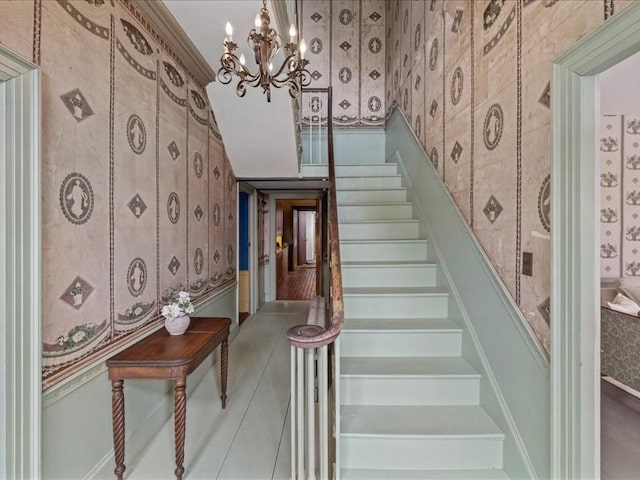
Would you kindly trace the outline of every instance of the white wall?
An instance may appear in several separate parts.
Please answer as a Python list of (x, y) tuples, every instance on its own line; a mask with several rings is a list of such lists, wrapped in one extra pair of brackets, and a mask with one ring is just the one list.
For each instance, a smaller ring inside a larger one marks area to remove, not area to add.
[(604, 72), (600, 76), (600, 89), (601, 111), (601, 115), (612, 115), (631, 114), (636, 115), (640, 113), (640, 53), (637, 53)]

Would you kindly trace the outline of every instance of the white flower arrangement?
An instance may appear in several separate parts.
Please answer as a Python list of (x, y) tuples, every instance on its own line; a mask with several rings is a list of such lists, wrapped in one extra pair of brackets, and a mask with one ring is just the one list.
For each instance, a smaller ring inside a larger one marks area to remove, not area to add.
[(191, 302), (189, 293), (185, 291), (181, 291), (172, 293), (167, 304), (162, 308), (161, 313), (168, 321), (172, 321), (174, 318), (184, 316), (194, 312), (194, 308)]

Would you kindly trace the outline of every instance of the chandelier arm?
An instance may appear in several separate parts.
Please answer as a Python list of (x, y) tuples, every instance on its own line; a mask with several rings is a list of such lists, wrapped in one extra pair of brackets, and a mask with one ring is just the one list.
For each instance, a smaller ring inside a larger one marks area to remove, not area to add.
[(280, 67), (275, 74), (272, 74), (272, 77), (275, 79), (280, 76), (283, 71), (287, 69), (291, 72), (297, 70), (299, 63), (296, 57), (295, 53), (288, 55), (283, 62)]
[(286, 77), (282, 78), (278, 78), (275, 76), (271, 78), (271, 82), (276, 88), (280, 88), (292, 82), (300, 83), (300, 86), (304, 87), (310, 85), (311, 79), (309, 71), (303, 68), (297, 68), (294, 70), (289, 71)]
[(252, 82), (260, 76), (252, 74), (240, 61), (236, 55), (230, 52), (226, 52), (221, 59), (221, 67), (218, 71), (219, 81), (223, 84), (228, 84), (232, 81), (234, 74), (249, 83)]

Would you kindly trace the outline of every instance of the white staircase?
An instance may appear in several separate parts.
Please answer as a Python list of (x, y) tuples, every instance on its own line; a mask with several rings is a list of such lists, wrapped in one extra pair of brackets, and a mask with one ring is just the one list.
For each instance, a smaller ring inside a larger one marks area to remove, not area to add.
[(453, 301), (437, 277), (437, 265), (429, 261), (427, 241), (421, 238), (420, 222), (413, 218), (413, 208), (395, 164), (336, 165), (336, 177), (344, 294), (345, 324), (339, 342), (340, 395), (339, 458), (340, 475), (343, 480), (358, 479), (508, 479), (502, 470), (504, 435), (480, 405), (480, 375), (461, 357), (462, 331), (457, 322), (449, 317), (449, 302)]

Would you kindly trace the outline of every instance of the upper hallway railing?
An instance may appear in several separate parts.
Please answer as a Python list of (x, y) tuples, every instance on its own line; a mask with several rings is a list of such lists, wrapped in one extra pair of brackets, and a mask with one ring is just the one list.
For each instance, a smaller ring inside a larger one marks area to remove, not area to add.
[[(291, 413), (292, 479), (315, 478), (327, 479), (332, 477), (329, 456), (329, 408), (336, 405), (335, 397), (331, 400), (330, 385), (336, 377), (336, 361), (331, 362), (331, 372), (328, 360), (329, 352), (342, 329), (344, 321), (344, 311), (342, 282), (333, 139), (331, 120), (332, 92), (330, 88), (303, 88), (302, 106), (309, 105), (314, 114), (305, 117), (303, 108), (303, 128), (313, 128), (315, 122), (321, 128), (326, 128), (327, 134), (316, 139), (326, 139), (329, 179), (329, 188), (327, 196), (327, 234), (326, 247), (329, 276), (329, 283), (323, 298), (317, 299), (312, 305), (307, 324), (293, 327), (286, 332), (291, 347)], [(327, 116), (318, 114), (322, 104)]]

